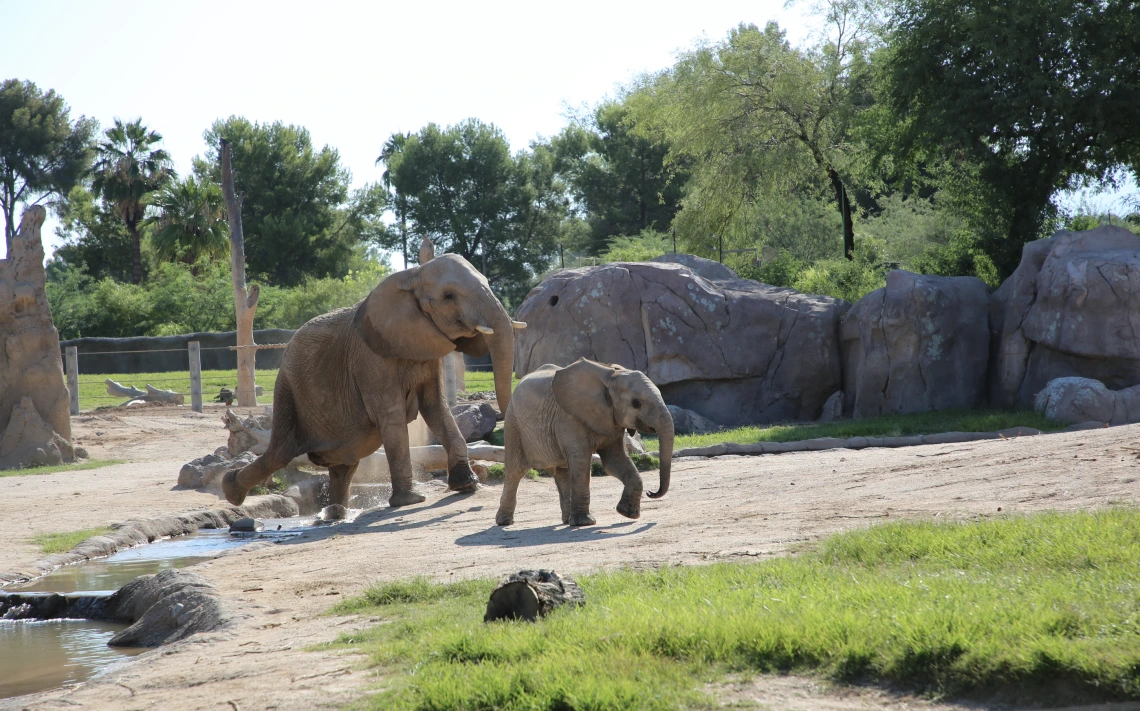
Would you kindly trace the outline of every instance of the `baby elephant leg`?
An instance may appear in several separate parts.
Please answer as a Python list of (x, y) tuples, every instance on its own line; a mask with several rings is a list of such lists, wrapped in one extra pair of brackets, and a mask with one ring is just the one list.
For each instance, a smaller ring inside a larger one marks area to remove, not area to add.
[(567, 525), (574, 526), (584, 526), (595, 525), (596, 521), (590, 513), (590, 484), (592, 453), (586, 453), (585, 456), (570, 457), (568, 464), (568, 476), (570, 491), (570, 519)]
[(599, 453), (606, 473), (622, 481), (624, 485), (623, 494), (617, 506), (617, 512), (626, 518), (637, 519), (640, 515), (640, 504), (643, 493), (643, 483), (639, 472), (636, 467), (622, 447), (621, 449), (608, 449)]
[(571, 488), (568, 470), (564, 467), (555, 468), (554, 477), (555, 483), (558, 491), (560, 502), (562, 520), (563, 524), (569, 524), (571, 516)]
[(514, 521), (514, 515), (517, 503), (517, 489), (528, 468), (528, 464), (523, 453), (517, 443), (517, 435), (513, 422), (508, 422), (505, 429), (505, 477), (498, 511), (496, 515), (496, 524), (502, 526), (511, 525)]

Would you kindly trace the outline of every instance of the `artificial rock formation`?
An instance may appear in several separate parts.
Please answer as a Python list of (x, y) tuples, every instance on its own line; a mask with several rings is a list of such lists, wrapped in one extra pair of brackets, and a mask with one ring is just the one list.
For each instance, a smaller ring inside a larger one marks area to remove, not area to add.
[(847, 414), (858, 417), (973, 408), (984, 402), (989, 346), (989, 294), (985, 283), (975, 277), (944, 277), (921, 275), (899, 270), (888, 273), (886, 287), (870, 292), (847, 312), (842, 328), (844, 379), (843, 406)]
[(687, 267), (695, 274), (705, 279), (715, 280), (736, 279), (740, 277), (729, 267), (719, 262), (693, 255), (682, 253), (668, 253), (654, 258), (650, 261), (657, 263), (676, 263)]
[(664, 263), (615, 263), (602, 266), (565, 270), (553, 274), (529, 294), (516, 315), (530, 327), (515, 334), (515, 369), (520, 378), (547, 363), (566, 366), (582, 357), (644, 371), (661, 390), (667, 403), (686, 408), (725, 426), (818, 418), (825, 400), (841, 386), (841, 363), (838, 332), (839, 321), (850, 305), (841, 299), (804, 294), (743, 279), (704, 279), (683, 265)]
[(44, 255), (40, 233), (47, 211), (41, 206), (33, 206), (24, 212), (19, 231), (14, 237), (11, 252), (0, 264), (0, 434), (0, 469), (5, 469), (72, 461), (74, 457), (70, 444), (69, 394), (65, 384), (57, 331), (54, 326), (45, 290)]
[(1118, 226), (1104, 226), (1085, 232), (1060, 231), (1050, 238), (1025, 244), (1020, 266), (993, 295), (1001, 338), (992, 373), (991, 400), (997, 406), (1032, 407), (1037, 395), (1053, 379), (1067, 377), (1091, 378), (1102, 382), (1109, 389), (1120, 390), (1140, 383), (1140, 236)]
[(1054, 421), (1066, 424), (1079, 424), (1093, 421), (1111, 425), (1118, 425), (1140, 422), (1140, 386), (1134, 386), (1116, 391), (1108, 389), (1101, 381), (1078, 377), (1063, 377), (1052, 380), (1036, 396), (1034, 406), (1037, 411)]

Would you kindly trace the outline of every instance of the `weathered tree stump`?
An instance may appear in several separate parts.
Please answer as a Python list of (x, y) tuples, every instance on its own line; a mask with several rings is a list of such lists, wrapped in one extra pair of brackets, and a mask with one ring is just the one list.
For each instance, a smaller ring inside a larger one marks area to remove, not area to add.
[(505, 577), (491, 594), (483, 622), (505, 619), (519, 619), (533, 621), (564, 605), (579, 606), (586, 604), (584, 593), (573, 580), (561, 577), (552, 570), (525, 570)]

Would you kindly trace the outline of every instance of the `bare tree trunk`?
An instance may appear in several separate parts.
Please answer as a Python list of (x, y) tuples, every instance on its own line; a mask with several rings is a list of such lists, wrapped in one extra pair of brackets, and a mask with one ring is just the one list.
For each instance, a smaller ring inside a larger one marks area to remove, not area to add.
[(253, 323), (259, 296), (259, 288), (256, 284), (246, 290), (244, 240), (240, 212), (241, 203), (235, 193), (233, 173), (231, 169), (231, 149), (227, 140), (221, 139), (222, 184), (230, 230), (230, 244), (233, 287), (234, 291), (237, 339), (237, 359), (238, 381), (236, 391), (238, 405), (244, 407), (256, 406), (255, 375), (256, 351), (253, 336)]
[(849, 260), (854, 260), (854, 240), (852, 211), (849, 196), (840, 176), (834, 169), (829, 167), (828, 174), (836, 194), (837, 201), (843, 222), (844, 257)]
[(127, 224), (131, 240), (132, 258), (132, 283), (137, 285), (141, 284), (142, 278), (141, 253), (141, 236), (137, 227), (137, 222)]

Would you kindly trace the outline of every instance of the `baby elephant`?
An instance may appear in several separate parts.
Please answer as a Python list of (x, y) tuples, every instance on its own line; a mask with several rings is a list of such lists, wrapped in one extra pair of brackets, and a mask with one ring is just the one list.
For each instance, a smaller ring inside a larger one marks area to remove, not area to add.
[(674, 434), (673, 421), (657, 387), (641, 372), (581, 359), (564, 368), (547, 364), (520, 380), (514, 392), (505, 419), (505, 482), (496, 519), (498, 525), (513, 524), (518, 485), (525, 472), (532, 467), (553, 472), (560, 498), (563, 523), (573, 526), (593, 525), (597, 522), (590, 514), (590, 483), (592, 454), (598, 453), (606, 473), (621, 480), (625, 487), (616, 511), (629, 518), (638, 519), (643, 486), (639, 472), (624, 449), (624, 432), (636, 430), (660, 436), (660, 489), (649, 497), (661, 497), (668, 491)]

